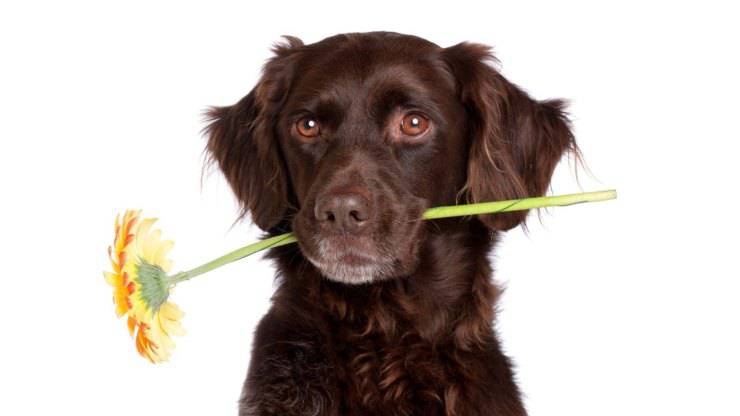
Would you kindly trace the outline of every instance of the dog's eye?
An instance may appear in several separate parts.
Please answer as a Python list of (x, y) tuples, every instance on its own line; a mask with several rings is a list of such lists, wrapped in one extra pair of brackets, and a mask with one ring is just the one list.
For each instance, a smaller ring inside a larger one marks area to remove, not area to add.
[(318, 136), (320, 133), (320, 127), (319, 123), (315, 118), (309, 117), (304, 117), (299, 120), (296, 124), (296, 128), (299, 134), (304, 137), (311, 138)]
[(401, 118), (400, 128), (401, 132), (406, 135), (411, 136), (417, 136), (423, 134), (429, 127), (429, 119), (417, 113), (410, 113)]

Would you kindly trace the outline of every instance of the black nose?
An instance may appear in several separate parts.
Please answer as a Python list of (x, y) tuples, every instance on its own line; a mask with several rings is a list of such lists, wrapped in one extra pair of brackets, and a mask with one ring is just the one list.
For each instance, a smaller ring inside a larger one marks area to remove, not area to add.
[(371, 208), (369, 200), (360, 194), (354, 193), (330, 193), (317, 198), (314, 211), (316, 219), (326, 227), (338, 231), (356, 232), (361, 230), (368, 223), (371, 216)]

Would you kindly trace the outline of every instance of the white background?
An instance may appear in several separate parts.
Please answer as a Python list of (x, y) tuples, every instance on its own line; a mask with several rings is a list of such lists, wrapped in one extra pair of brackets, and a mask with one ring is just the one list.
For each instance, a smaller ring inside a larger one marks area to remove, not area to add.
[(499, 327), (505, 348), (517, 364), (520, 383), (531, 415), (740, 415), (740, 274), (737, 267), (739, 225), (735, 198), (738, 179), (738, 12), (711, 2), (619, 5), (529, 3), (372, 1), (362, 3), (256, 2), (184, 4), (127, 1), (116, 6), (95, 2), (4, 2), (0, 8), (0, 236), (2, 267), (0, 291), (0, 414), (151, 415), (160, 414), (233, 415), (248, 364), (252, 330), (269, 305), (273, 267), (257, 257), (231, 265), (178, 287), (171, 298), (185, 311), (186, 336), (178, 339), (173, 360), (154, 367), (136, 354), (123, 320), (115, 320), (110, 289), (103, 280), (115, 213), (126, 208), (143, 208), (146, 215), (159, 217), (165, 237), (177, 240), (172, 256), (176, 269), (192, 267), (257, 238), (259, 232), (247, 222), (234, 225), (236, 205), (219, 173), (205, 173), (201, 187), (203, 110), (209, 105), (229, 105), (245, 95), (257, 79), (271, 44), (287, 33), (312, 42), (343, 31), (391, 30), (419, 35), (446, 47), (467, 40), (493, 45), (505, 75), (538, 98), (568, 97), (576, 134), (595, 179), (581, 171), (579, 187), (567, 162), (558, 169), (551, 194), (618, 188), (618, 201), (549, 210), (541, 223), (533, 215), (528, 236), (518, 229), (508, 233), (495, 254), (496, 279), (508, 287), (500, 306)]

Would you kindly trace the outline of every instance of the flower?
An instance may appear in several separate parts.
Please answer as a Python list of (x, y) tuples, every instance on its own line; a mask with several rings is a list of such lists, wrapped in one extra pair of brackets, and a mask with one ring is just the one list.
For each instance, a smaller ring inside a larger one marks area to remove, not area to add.
[(122, 217), (117, 216), (115, 223), (115, 235), (113, 245), (107, 248), (113, 272), (104, 272), (105, 279), (113, 288), (113, 298), (116, 314), (120, 317), (126, 315), (129, 332), (134, 339), (137, 351), (151, 362), (156, 363), (168, 360), (174, 347), (171, 336), (184, 334), (180, 321), (183, 314), (175, 304), (167, 301), (172, 284), (167, 275), (172, 265), (167, 256), (173, 245), (172, 241), (162, 240), (160, 230), (152, 230), (152, 226), (157, 220), (153, 218), (140, 218), (140, 210), (127, 210)]
[[(151, 229), (156, 220), (152, 218), (140, 219), (140, 211), (127, 210), (122, 218), (116, 217), (114, 243), (108, 250), (113, 272), (104, 272), (105, 279), (112, 287), (116, 314), (120, 317), (126, 315), (130, 334), (135, 337), (137, 352), (154, 363), (166, 361), (175, 345), (170, 336), (185, 334), (179, 323), (183, 314), (175, 304), (167, 301), (171, 290), (175, 285), (263, 250), (298, 242), (293, 232), (273, 236), (237, 249), (190, 270), (168, 275), (171, 264), (166, 257), (173, 245), (172, 241), (161, 240), (161, 231)], [(545, 197), (540, 197), (431, 208), (423, 214), (423, 219), (427, 220), (514, 211), (553, 206), (565, 206), (578, 203), (602, 201), (616, 198), (616, 190)]]

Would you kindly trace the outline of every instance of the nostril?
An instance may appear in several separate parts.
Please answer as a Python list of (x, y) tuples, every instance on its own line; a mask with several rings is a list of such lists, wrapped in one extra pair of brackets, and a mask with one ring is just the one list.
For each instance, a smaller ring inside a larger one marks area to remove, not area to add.
[(365, 227), (369, 222), (371, 215), (371, 209), (369, 201), (362, 195), (354, 193), (330, 193), (317, 198), (314, 208), (314, 214), (316, 219), (331, 229), (347, 231), (350, 230), (358, 230)]
[(350, 217), (356, 222), (360, 222), (364, 221), (364, 219), (362, 215), (357, 211), (356, 210), (352, 210), (350, 213)]

